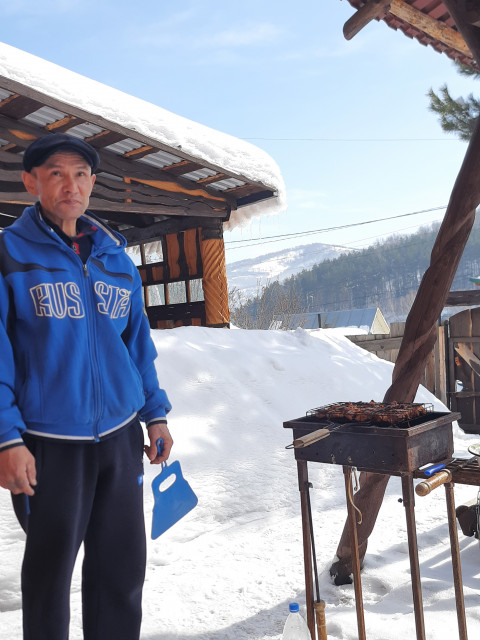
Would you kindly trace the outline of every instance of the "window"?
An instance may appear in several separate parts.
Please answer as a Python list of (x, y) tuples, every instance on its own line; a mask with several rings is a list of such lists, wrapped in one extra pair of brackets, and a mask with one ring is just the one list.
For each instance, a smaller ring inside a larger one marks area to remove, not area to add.
[(168, 290), (168, 300), (169, 304), (178, 304), (187, 302), (187, 290), (185, 280), (180, 282), (172, 282), (167, 284)]
[(154, 306), (165, 305), (165, 298), (164, 285), (154, 285), (147, 287), (148, 299), (148, 306)]
[(190, 291), (190, 295), (189, 297), (191, 302), (197, 302), (204, 301), (204, 295), (202, 283), (202, 279), (194, 279), (187, 282)]

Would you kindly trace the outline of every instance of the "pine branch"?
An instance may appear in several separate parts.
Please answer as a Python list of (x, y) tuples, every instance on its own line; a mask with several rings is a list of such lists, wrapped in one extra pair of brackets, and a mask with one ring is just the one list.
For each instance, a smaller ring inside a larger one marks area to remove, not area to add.
[(446, 84), (439, 89), (439, 95), (432, 90), (431, 88), (427, 94), (430, 100), (429, 109), (438, 115), (442, 129), (447, 132), (457, 133), (461, 140), (468, 141), (472, 135), (476, 120), (480, 114), (480, 102), (471, 94), (466, 98), (461, 97), (454, 99), (450, 94)]

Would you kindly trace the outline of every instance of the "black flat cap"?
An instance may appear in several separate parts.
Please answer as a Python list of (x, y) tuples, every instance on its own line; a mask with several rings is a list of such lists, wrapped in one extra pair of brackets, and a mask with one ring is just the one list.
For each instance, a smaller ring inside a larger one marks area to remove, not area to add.
[(97, 151), (90, 145), (81, 139), (72, 136), (67, 134), (58, 133), (46, 135), (36, 139), (25, 151), (23, 157), (23, 166), (25, 171), (30, 172), (34, 167), (41, 166), (49, 156), (61, 151), (69, 151), (78, 154), (84, 158), (91, 168), (92, 174), (97, 170), (100, 160)]

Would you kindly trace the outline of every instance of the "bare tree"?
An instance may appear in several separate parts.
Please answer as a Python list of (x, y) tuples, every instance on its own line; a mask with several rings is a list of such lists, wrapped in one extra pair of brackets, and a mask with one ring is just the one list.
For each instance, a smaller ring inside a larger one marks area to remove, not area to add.
[(231, 289), (229, 293), (229, 302), (231, 310), (231, 320), (233, 324), (241, 328), (250, 329), (290, 329), (304, 326), (308, 307), (301, 299), (293, 287), (280, 284), (278, 280), (273, 282), (269, 281), (262, 285), (260, 279), (257, 283), (257, 295), (253, 298), (247, 298), (243, 292), (237, 288)]

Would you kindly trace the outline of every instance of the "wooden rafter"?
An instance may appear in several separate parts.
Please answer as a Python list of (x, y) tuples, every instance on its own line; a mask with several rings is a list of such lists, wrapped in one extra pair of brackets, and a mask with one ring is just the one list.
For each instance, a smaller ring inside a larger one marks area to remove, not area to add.
[(345, 23), (343, 31), (344, 36), (347, 40), (351, 39), (372, 20), (382, 17), (390, 7), (391, 0), (368, 0), (362, 7), (358, 9), (354, 15)]
[(16, 120), (18, 120), (37, 110), (43, 106), (39, 101), (17, 93), (16, 93), (4, 100), (0, 105), (3, 114)]
[(402, 0), (391, 0), (390, 13), (415, 27), (435, 39), (467, 56), (472, 57), (472, 53), (459, 32), (453, 29), (442, 22), (431, 17), (416, 9)]
[[(447, 2), (443, 0), (432, 0), (428, 2), (417, 2), (413, 0), (348, 0), (351, 5), (357, 9), (356, 13), (344, 24), (344, 36), (349, 39), (373, 19), (382, 20), (391, 28), (401, 30), (409, 37), (416, 39), (424, 45), (429, 45), (440, 52), (445, 52), (449, 57), (475, 69), (479, 68), (478, 59), (472, 52), (472, 48), (460, 31)], [(459, 0), (456, 4), (456, 9), (463, 11), (466, 23), (473, 27), (480, 26), (480, 5), (478, 0)]]
[(77, 124), (79, 124), (79, 119), (74, 116), (65, 116), (65, 117), (52, 123), (46, 125), (45, 128), (48, 131), (58, 133), (67, 131)]

